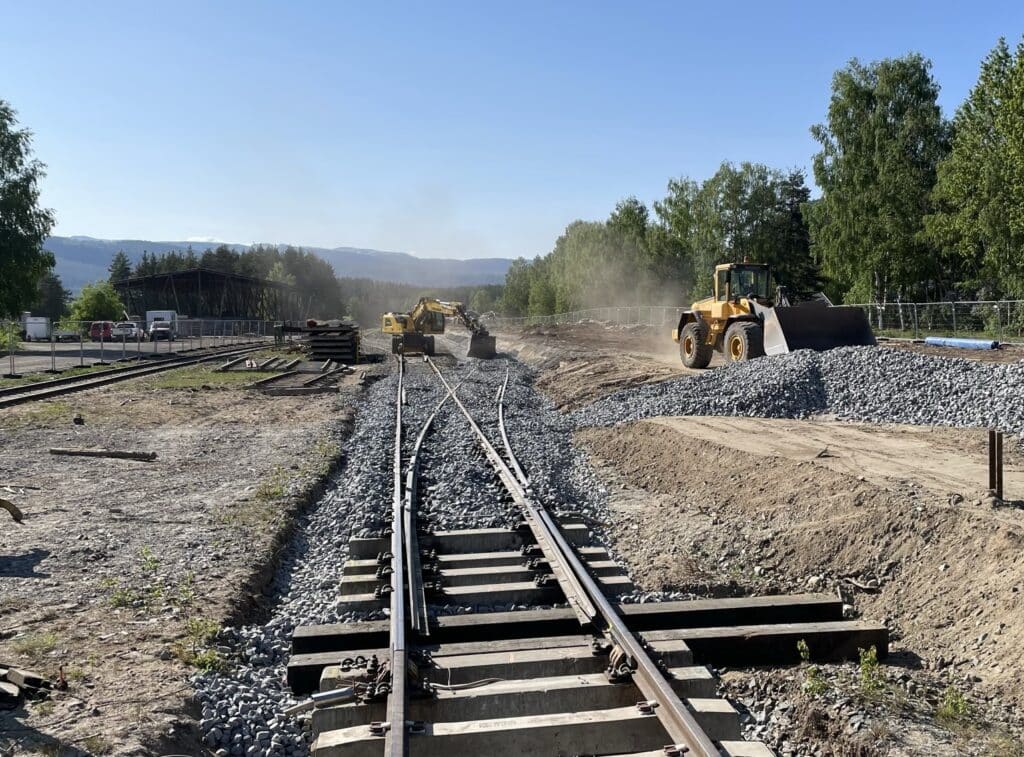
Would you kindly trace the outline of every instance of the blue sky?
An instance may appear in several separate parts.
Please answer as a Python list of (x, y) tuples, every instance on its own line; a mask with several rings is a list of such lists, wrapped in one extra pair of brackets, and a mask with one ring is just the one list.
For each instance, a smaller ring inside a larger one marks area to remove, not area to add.
[(37, 156), (49, 165), (42, 200), (58, 212), (57, 234), (158, 240), (200, 238), (403, 250), (430, 257), (527, 256), (547, 252), (568, 221), (604, 218), (619, 198), (633, 194), (648, 202), (660, 198), (670, 176), (707, 177), (723, 159), (809, 169), (815, 146), (807, 127), (824, 118), (832, 73), (852, 57), (870, 60), (917, 51), (932, 59), (946, 113), (950, 115), (976, 80), (979, 62), (1002, 34), (1015, 44), (1024, 30), (1024, 2), (705, 3), (488, 2), (31, 2), (0, 0), (0, 92), (34, 134)]

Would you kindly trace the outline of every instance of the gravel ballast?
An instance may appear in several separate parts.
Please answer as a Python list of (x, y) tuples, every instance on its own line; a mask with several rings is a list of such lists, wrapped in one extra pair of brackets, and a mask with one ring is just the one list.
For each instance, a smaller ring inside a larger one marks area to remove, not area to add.
[[(265, 624), (226, 629), (219, 636), (220, 652), (231, 662), (228, 671), (200, 673), (193, 680), (201, 713), (200, 727), (206, 744), (216, 755), (308, 755), (311, 738), (307, 720), (284, 717), (283, 710), (295, 702), (283, 681), (292, 631), (298, 625), (385, 618), (384, 612), (355, 613), (342, 610), (338, 592), (350, 536), (378, 535), (390, 519), (396, 375), (373, 384), (358, 404), (354, 430), (345, 447), (347, 461), (326, 495), (301, 520), (271, 590), (276, 602), (271, 620)], [(606, 518), (603, 490), (572, 443), (573, 423), (533, 390), (532, 370), (509, 360), (511, 375), (505, 401), (506, 420), (516, 455), (531, 478), (531, 491), (554, 510), (578, 513), (598, 523)], [(511, 502), (484, 461), (484, 456), (461, 412), (449, 401), (440, 411), (422, 449), (422, 494), (419, 516), (434, 530), (512, 526), (519, 518)], [(457, 393), (496, 448), (503, 450), (497, 428), (495, 396), (505, 376), (505, 360), (460, 362), (456, 367), (438, 362), (450, 384), (466, 381)], [(417, 361), (408, 361), (405, 382), (403, 458), (408, 462), (416, 435), (445, 392), (429, 367)], [(437, 614), (516, 609), (511, 606), (445, 607), (432, 607)]]
[(1012, 433), (1024, 434), (1024, 364), (998, 364), (928, 356), (900, 350), (870, 347), (845, 347), (821, 353), (802, 351), (730, 365), (705, 373), (624, 390), (570, 414), (577, 426), (606, 426), (664, 415), (723, 415), (792, 418), (826, 415), (853, 421), (953, 426), (997, 426)]

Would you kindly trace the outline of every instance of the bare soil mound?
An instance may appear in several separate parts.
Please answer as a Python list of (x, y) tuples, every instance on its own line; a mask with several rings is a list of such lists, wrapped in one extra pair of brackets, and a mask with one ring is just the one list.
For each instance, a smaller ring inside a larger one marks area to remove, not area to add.
[[(870, 477), (833, 470), (820, 459), (801, 460), (735, 448), (723, 429), (720, 443), (692, 437), (665, 423), (644, 421), (617, 428), (581, 430), (578, 436), (610, 481), (624, 482), (628, 494), (611, 498), (618, 517), (611, 529), (617, 551), (626, 558), (639, 585), (647, 590), (683, 590), (707, 594), (839, 589), (867, 617), (887, 620), (894, 633), (895, 645), (921, 658), (922, 665), (959, 681), (970, 678), (992, 699), (1024, 705), (1024, 691), (1019, 674), (1024, 655), (1024, 515), (1019, 509), (994, 508), (973, 494), (977, 485), (970, 481), (967, 491), (942, 494), (916, 480), (891, 478), (884, 486), (877, 471)], [(962, 438), (966, 447), (977, 449), (983, 431), (947, 430), (932, 452), (936, 461), (957, 453), (949, 449), (948, 439)], [(844, 455), (841, 439), (831, 449)]]

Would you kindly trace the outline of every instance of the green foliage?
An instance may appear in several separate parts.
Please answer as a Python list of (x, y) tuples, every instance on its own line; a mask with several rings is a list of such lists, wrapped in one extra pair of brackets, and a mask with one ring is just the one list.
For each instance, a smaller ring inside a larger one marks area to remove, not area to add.
[(70, 308), (70, 321), (117, 320), (123, 318), (124, 306), (113, 286), (107, 281), (102, 281), (84, 286), (78, 296), (72, 302)]
[(859, 649), (859, 685), (861, 693), (868, 698), (873, 698), (881, 694), (885, 687), (884, 680), (878, 660), (876, 647), (872, 645), (869, 649)]
[(56, 322), (67, 314), (68, 304), (71, 297), (71, 292), (63, 287), (60, 277), (54, 273), (48, 271), (41, 276), (37, 288), (37, 296), (30, 308), (33, 315), (47, 317)]
[(207, 618), (197, 617), (188, 617), (185, 622), (185, 637), (183, 641), (176, 642), (173, 646), (173, 650), (177, 657), (184, 663), (205, 671), (223, 671), (226, 667), (226, 663), (214, 649), (203, 648), (209, 643), (219, 630), (220, 626), (217, 622)]
[(56, 647), (58, 640), (57, 634), (51, 632), (30, 633), (11, 642), (12, 649), (16, 654), (35, 659), (52, 652)]
[(52, 269), (55, 263), (53, 255), (41, 248), (54, 224), (54, 212), (39, 207), (39, 183), (45, 174), (45, 165), (33, 158), (30, 131), (17, 128), (16, 113), (6, 101), (0, 100), (0, 214), (0, 317), (13, 317), (31, 305), (37, 299), (37, 285), (42, 275)]
[(541, 315), (591, 307), (644, 304), (684, 305), (710, 292), (713, 266), (721, 262), (749, 260), (772, 264), (777, 280), (799, 293), (821, 288), (817, 267), (810, 255), (810, 240), (802, 209), (810, 196), (802, 173), (795, 171), (787, 174), (760, 164), (744, 163), (738, 167), (724, 162), (715, 175), (700, 184), (687, 178), (670, 180), (666, 197), (653, 205), (653, 213), (633, 196), (619, 202), (605, 223), (577, 221), (568, 226), (549, 254), (533, 261), (515, 260), (508, 272), (499, 309), (510, 315)]
[(825, 693), (829, 687), (820, 669), (815, 665), (810, 665), (810, 650), (805, 640), (802, 639), (797, 642), (797, 648), (802, 662), (806, 667), (804, 673), (804, 682), (802, 687), (805, 692), (812, 696), (819, 696)]
[(916, 54), (865, 65), (855, 59), (834, 75), (827, 124), (812, 126), (811, 133), (821, 146), (813, 161), (815, 180), (822, 190), (822, 199), (811, 208), (809, 220), (815, 253), (826, 274), (838, 281), (841, 289), (858, 301), (885, 301), (894, 295), (906, 299), (925, 294), (926, 283), (942, 277), (939, 258), (923, 236), (923, 216), (928, 212), (938, 164), (948, 151), (948, 124), (943, 120), (937, 101), (939, 87), (930, 74), (931, 62)]
[(292, 285), (301, 290), (304, 300), (308, 300), (309, 317), (336, 318), (343, 314), (342, 305), (344, 301), (339, 283), (330, 264), (315, 254), (301, 249), (287, 246), (283, 250), (274, 245), (255, 245), (243, 251), (237, 251), (230, 246), (221, 244), (217, 248), (207, 249), (199, 255), (189, 246), (183, 251), (172, 251), (156, 255), (144, 250), (131, 275), (142, 276), (175, 272), (200, 267)]
[(960, 723), (969, 717), (971, 713), (970, 706), (963, 694), (953, 686), (949, 686), (945, 690), (936, 711), (936, 719), (948, 725), (952, 725)]
[(954, 254), (956, 263), (962, 270), (967, 283), (972, 289), (983, 288), (992, 296), (1024, 296), (1024, 175), (1024, 40), (1012, 52), (1003, 38), (982, 62), (978, 81), (954, 116), (954, 134), (950, 155), (939, 167), (937, 184), (933, 196), (937, 211), (925, 219), (929, 238)]
[(119, 282), (130, 277), (132, 273), (131, 262), (127, 255), (123, 250), (119, 250), (114, 256), (108, 268), (109, 276), (108, 280), (113, 286)]

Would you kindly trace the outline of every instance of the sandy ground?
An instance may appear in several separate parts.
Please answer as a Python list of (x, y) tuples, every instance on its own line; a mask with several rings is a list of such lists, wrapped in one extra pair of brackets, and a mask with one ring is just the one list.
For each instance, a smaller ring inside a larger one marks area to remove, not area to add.
[[(338, 394), (303, 397), (268, 397), (241, 387), (252, 378), (189, 369), (0, 411), (0, 493), (26, 513), (23, 525), (0, 521), (0, 662), (32, 668), (53, 681), (64, 671), (68, 689), (0, 715), (0, 754), (40, 751), (49, 754), (104, 754), (205, 753), (195, 738), (190, 712), (188, 675), (198, 666), (218, 663), (207, 643), (211, 628), (259, 612), (262, 590), (273, 570), (275, 556), (297, 510), (311, 497), (336, 461), (352, 420), (347, 405), (360, 389), (352, 376)], [(103, 448), (156, 451), (155, 463), (52, 455), (49, 447)]]

